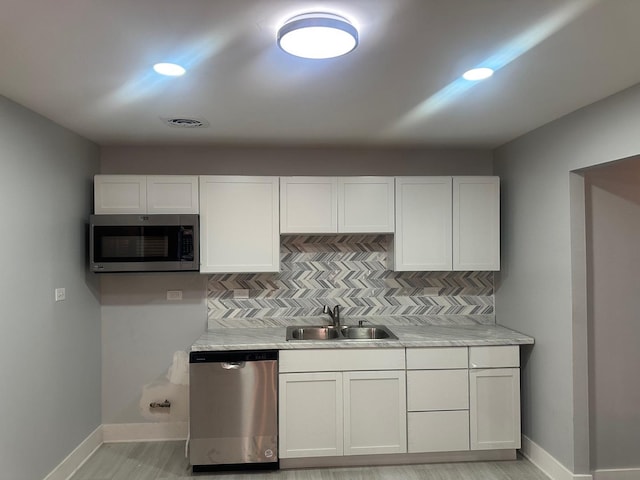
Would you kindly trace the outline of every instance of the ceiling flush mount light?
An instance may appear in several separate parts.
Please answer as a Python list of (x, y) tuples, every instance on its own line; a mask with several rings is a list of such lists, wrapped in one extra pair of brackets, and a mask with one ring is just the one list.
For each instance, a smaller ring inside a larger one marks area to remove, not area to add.
[(314, 59), (323, 59), (337, 57), (350, 52), (358, 45), (358, 30), (344, 17), (328, 13), (307, 13), (290, 18), (278, 31), (277, 38), (279, 47), (289, 54), (300, 57)]
[(177, 64), (171, 63), (158, 63), (153, 66), (155, 72), (161, 75), (168, 76), (183, 76), (186, 72), (185, 68)]
[(483, 80), (492, 76), (494, 72), (494, 70), (490, 68), (482, 67), (480, 68), (475, 68), (467, 71), (463, 74), (463, 78), (470, 81), (476, 81)]

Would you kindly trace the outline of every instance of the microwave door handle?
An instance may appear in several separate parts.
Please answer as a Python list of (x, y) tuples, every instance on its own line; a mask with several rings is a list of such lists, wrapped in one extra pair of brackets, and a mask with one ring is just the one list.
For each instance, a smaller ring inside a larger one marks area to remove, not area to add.
[(191, 247), (189, 251), (185, 251), (185, 238), (193, 238), (193, 231), (182, 226), (181, 225), (179, 232), (179, 242), (178, 240), (179, 256), (178, 254), (180, 260), (191, 261), (193, 260), (193, 242), (188, 242)]

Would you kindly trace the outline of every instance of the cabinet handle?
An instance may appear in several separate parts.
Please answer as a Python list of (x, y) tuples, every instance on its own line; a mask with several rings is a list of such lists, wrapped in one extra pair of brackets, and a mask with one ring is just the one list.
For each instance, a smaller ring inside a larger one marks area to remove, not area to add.
[(235, 370), (244, 368), (246, 364), (244, 361), (240, 361), (242, 362), (222, 362), (222, 368), (226, 370)]

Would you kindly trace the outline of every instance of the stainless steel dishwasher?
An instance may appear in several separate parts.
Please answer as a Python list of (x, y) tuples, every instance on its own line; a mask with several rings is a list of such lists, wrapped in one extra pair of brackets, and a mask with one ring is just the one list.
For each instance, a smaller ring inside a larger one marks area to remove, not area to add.
[(278, 439), (278, 417), (277, 388), (278, 380), (277, 351), (205, 352), (190, 352), (190, 421), (189, 458), (194, 472), (230, 469), (279, 469), (277, 445)]

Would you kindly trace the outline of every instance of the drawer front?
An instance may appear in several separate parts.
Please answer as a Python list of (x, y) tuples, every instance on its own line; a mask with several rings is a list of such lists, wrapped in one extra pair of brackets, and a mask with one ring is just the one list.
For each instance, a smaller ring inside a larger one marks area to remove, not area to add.
[(434, 348), (407, 348), (407, 369), (443, 369), (464, 368), (468, 368), (468, 351), (467, 347), (438, 347)]
[(382, 348), (364, 349), (327, 349), (305, 350), (284, 350), (279, 352), (279, 373), (300, 372), (343, 371), (394, 370), (405, 370), (405, 350), (401, 348)]
[(408, 453), (452, 451), (464, 451), (469, 450), (469, 411), (441, 411), (439, 412), (410, 412), (407, 417), (408, 435)]
[(412, 411), (451, 410), (463, 410), (469, 408), (469, 393), (468, 370), (441, 370), (407, 371), (407, 410)]
[(519, 346), (508, 345), (508, 346), (469, 347), (469, 368), (496, 368), (519, 367)]

